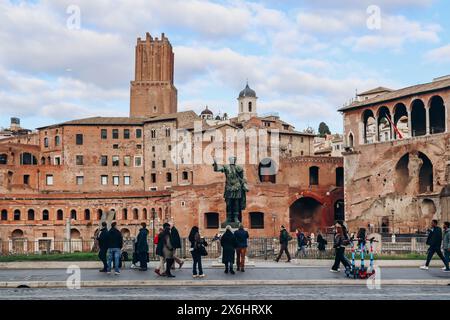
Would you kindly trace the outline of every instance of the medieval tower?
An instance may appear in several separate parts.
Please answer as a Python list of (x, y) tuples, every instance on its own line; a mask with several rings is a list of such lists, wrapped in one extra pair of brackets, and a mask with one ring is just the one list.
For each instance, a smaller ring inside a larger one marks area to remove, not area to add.
[(131, 82), (130, 99), (130, 117), (150, 117), (177, 112), (177, 90), (174, 85), (174, 54), (170, 43), (163, 33), (161, 39), (153, 38), (147, 32), (145, 41), (138, 37), (136, 48), (135, 59), (135, 80)]

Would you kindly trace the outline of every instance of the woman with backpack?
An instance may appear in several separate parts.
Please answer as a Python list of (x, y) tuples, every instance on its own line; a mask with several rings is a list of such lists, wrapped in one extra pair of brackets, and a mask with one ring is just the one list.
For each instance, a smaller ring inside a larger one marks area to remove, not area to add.
[[(207, 246), (207, 242), (200, 236), (199, 229), (196, 225), (191, 230), (188, 238), (191, 244), (191, 248), (190, 250), (193, 260), (193, 278), (202, 278), (206, 275), (203, 273), (202, 262), (201, 260), (202, 256), (206, 256), (207, 252), (205, 247)], [(197, 267), (198, 269), (198, 275), (197, 272)]]

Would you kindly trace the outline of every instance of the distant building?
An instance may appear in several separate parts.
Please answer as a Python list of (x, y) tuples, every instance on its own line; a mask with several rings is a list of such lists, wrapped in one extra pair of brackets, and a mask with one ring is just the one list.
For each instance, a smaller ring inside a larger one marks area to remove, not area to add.
[(0, 139), (12, 138), (15, 137), (30, 134), (32, 131), (28, 129), (25, 129), (20, 126), (20, 119), (15, 117), (11, 117), (10, 127), (8, 128), (0, 129)]

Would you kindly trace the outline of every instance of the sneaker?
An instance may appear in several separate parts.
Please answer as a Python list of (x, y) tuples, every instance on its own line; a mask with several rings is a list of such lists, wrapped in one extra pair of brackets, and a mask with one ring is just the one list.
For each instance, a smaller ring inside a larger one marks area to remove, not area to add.
[(241, 268), (237, 267), (237, 271), (240, 271), (240, 269)]
[(197, 277), (202, 278), (206, 277), (206, 275), (204, 274), (202, 274)]
[(335, 273), (339, 273), (339, 271), (338, 270), (330, 269), (330, 272)]
[(193, 278), (198, 278), (200, 276), (197, 275), (193, 275)]
[(160, 271), (159, 269), (155, 269), (154, 271), (157, 275), (161, 276)]
[(175, 278), (175, 276), (171, 274), (167, 275), (168, 278)]
[(239, 271), (244, 272), (245, 272), (245, 270), (243, 268)]
[(421, 266), (420, 269), (425, 270), (429, 270), (429, 267), (427, 266)]
[(181, 261), (180, 265), (179, 263), (179, 269), (181, 269), (184, 263), (184, 261)]
[(113, 273), (111, 271), (107, 271), (108, 276), (109, 275)]
[(138, 267), (134, 264), (131, 264), (130, 268), (132, 269), (136, 269)]
[[(108, 272), (104, 269), (100, 269), (99, 272), (106, 273), (104, 272)], [(444, 269), (445, 269), (445, 268), (444, 267)]]
[(446, 270), (446, 267), (442, 267), (441, 270)]
[(120, 275), (120, 271), (116, 271), (115, 274), (116, 275)]
[(230, 271), (226, 270), (224, 272), (225, 274), (229, 274), (227, 273)]
[(235, 273), (235, 271), (231, 270), (230, 272), (233, 276)]
[(450, 269), (444, 269), (443, 272), (450, 272)]

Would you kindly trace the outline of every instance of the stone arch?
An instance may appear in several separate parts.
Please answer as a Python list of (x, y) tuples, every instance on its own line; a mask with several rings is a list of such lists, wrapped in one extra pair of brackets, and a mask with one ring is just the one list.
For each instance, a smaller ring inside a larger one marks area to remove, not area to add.
[(406, 154), (400, 158), (396, 165), (395, 169), (396, 177), (394, 186), (397, 192), (404, 193), (410, 180), (409, 175), (409, 153), (408, 153)]
[(24, 238), (24, 232), (20, 229), (16, 229), (14, 230), (13, 230), (11, 234), (11, 238), (16, 239), (20, 238)]
[(378, 129), (378, 141), (382, 142), (392, 140), (392, 133), (391, 118), (391, 114), (389, 108), (385, 106), (383, 106), (378, 109), (378, 119), (377, 123)]
[(367, 109), (363, 112), (362, 116), (363, 126), (363, 133), (364, 143), (371, 143), (375, 142), (376, 130), (376, 122), (374, 114), (372, 110), (368, 109)]
[(433, 165), (430, 159), (422, 152), (412, 152), (404, 155), (400, 158), (395, 167), (396, 177), (394, 185), (396, 191), (402, 193), (406, 192), (409, 185), (413, 181), (415, 185), (411, 185), (412, 189), (408, 189), (412, 192), (425, 193), (432, 192), (434, 188), (433, 171)]
[(322, 211), (323, 204), (317, 200), (311, 197), (301, 197), (292, 203), (289, 209), (290, 232), (294, 232), (299, 227), (306, 231), (312, 231), (317, 230), (317, 227), (321, 225), (322, 219), (321, 211)]
[(418, 136), (422, 136), (426, 134), (426, 111), (425, 106), (422, 100), (418, 99), (417, 99), (412, 102), (411, 107), (411, 134), (413, 137)]
[(129, 238), (131, 235), (131, 233), (129, 229), (127, 228), (122, 228), (120, 232), (121, 232), (122, 236), (125, 238)]
[(420, 152), (419, 153), (419, 158), (423, 161), (419, 173), (419, 192), (421, 193), (432, 192), (434, 188), (433, 177), (433, 165), (430, 159), (424, 154)]
[(397, 129), (398, 130), (394, 130), (394, 138), (396, 139), (400, 138), (400, 139), (409, 137), (410, 136), (408, 112), (406, 107), (403, 103), (399, 103), (395, 105), (394, 110), (394, 124)]
[(265, 182), (276, 183), (277, 165), (275, 161), (270, 158), (263, 158), (259, 164), (258, 169), (258, 173), (260, 182)]
[(429, 108), (429, 123), (430, 133), (433, 134), (442, 133), (446, 131), (446, 111), (443, 98), (442, 97), (438, 96), (434, 96), (430, 99)]
[(81, 239), (81, 234), (79, 230), (75, 228), (71, 228), (70, 233), (70, 238), (75, 240), (76, 239)]

